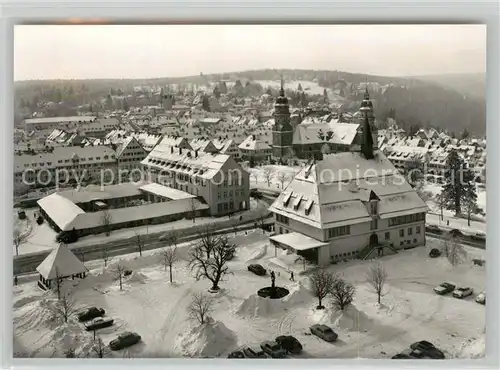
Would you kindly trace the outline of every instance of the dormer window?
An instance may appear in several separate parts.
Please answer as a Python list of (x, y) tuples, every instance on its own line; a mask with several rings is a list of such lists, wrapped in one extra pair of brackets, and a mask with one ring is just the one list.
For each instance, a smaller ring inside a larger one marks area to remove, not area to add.
[(286, 208), (288, 205), (289, 201), (292, 194), (292, 192), (288, 193), (287, 191), (285, 194), (284, 192), (283, 199), (283, 204)]
[(313, 202), (314, 204), (313, 200), (309, 200), (306, 202), (305, 209), (305, 215), (309, 215), (312, 208)]
[(373, 216), (377, 215), (378, 211), (378, 201), (374, 200), (370, 201), (370, 214)]

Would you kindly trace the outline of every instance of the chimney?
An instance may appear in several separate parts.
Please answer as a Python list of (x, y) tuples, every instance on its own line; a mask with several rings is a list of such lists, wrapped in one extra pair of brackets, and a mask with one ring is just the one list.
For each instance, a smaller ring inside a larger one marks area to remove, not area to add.
[(179, 154), (182, 154), (182, 148), (179, 148)]
[(173, 154), (173, 148), (171, 145), (170, 150), (171, 154)]

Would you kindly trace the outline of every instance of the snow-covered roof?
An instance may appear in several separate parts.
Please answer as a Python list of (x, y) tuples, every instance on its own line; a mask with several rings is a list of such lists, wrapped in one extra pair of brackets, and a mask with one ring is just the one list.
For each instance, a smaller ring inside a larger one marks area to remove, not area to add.
[(288, 233), (276, 235), (269, 237), (270, 240), (280, 244), (282, 244), (290, 247), (297, 251), (298, 250), (308, 250), (327, 245), (327, 243), (324, 243), (312, 238), (297, 232), (291, 232), (293, 233)]
[(180, 172), (196, 176), (200, 178), (209, 179), (213, 178), (221, 169), (224, 164), (230, 159), (230, 156), (225, 154), (215, 154), (190, 150), (171, 146), (169, 140), (163, 140), (155, 146), (155, 147), (141, 163), (152, 168), (168, 171)]
[(97, 118), (94, 116), (69, 116), (67, 117), (53, 117), (35, 118), (27, 119), (26, 118), (25, 123), (30, 124), (45, 124), (58, 123), (81, 122), (89, 122)]
[(257, 151), (266, 150), (270, 150), (271, 148), (269, 145), (262, 141), (258, 139), (257, 139), (255, 135), (250, 135), (239, 145), (239, 149), (246, 150)]
[(61, 230), (65, 230), (70, 222), (78, 216), (86, 213), (72, 201), (61, 195), (56, 192), (41, 199), (37, 203), (40, 208), (44, 210)]
[(77, 189), (71, 189), (58, 192), (58, 195), (67, 199), (74, 203), (85, 203), (98, 200), (104, 200), (118, 198), (132, 197), (141, 195), (140, 186), (132, 183), (124, 183), (122, 184), (118, 184), (105, 186), (95, 185), (90, 185), (85, 187), (81, 187)]
[(170, 199), (175, 200), (182, 199), (195, 198), (195, 195), (179, 190), (156, 183), (150, 183), (140, 187), (140, 190), (160, 196)]
[(54, 249), (52, 251), (36, 269), (40, 274), (40, 275), (46, 279), (54, 279), (57, 277), (67, 277), (76, 274), (83, 273), (89, 271), (81, 261), (62, 243)]
[(319, 132), (326, 134), (331, 131), (332, 135), (328, 142), (338, 144), (351, 145), (357, 133), (360, 124), (344, 123), (339, 123), (333, 120), (327, 123), (301, 124), (297, 126), (293, 136), (293, 144), (309, 144), (326, 142), (326, 140), (319, 138)]

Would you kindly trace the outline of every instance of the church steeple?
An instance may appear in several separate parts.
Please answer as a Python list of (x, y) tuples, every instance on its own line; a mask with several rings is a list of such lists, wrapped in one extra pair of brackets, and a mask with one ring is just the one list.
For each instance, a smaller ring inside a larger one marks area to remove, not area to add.
[(274, 105), (274, 120), (275, 122), (272, 131), (273, 139), (272, 143), (273, 155), (277, 160), (282, 161), (288, 157), (291, 151), (293, 138), (293, 129), (291, 123), (291, 117), (288, 100), (285, 95), (283, 79), (283, 76), (281, 76), (279, 96), (277, 98)]
[(363, 127), (361, 146), (361, 151), (367, 160), (368, 159), (373, 159), (374, 157), (373, 146), (373, 138), (369, 120), (367, 116), (365, 116)]
[(283, 80), (283, 76), (281, 73), (280, 84), (280, 89), (279, 96), (281, 97), (285, 97), (284, 86)]

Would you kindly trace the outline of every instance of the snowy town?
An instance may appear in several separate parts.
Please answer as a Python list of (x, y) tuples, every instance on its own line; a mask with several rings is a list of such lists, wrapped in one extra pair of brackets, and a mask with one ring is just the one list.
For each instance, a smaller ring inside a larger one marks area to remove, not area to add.
[(476, 115), (467, 118), (470, 125), (451, 129), (415, 117), (408, 120), (405, 115), (418, 100), (401, 108), (386, 107), (390, 91), (419, 91), (418, 82), (380, 80), (375, 76), (320, 72), (303, 75), (291, 70), (264, 70), (267, 80), (248, 73), (201, 74), (185, 81), (115, 83), (111, 80), (34, 81), (16, 89), (16, 119), (14, 132), (13, 289), (14, 358), (228, 358), (439, 359), (475, 359), (484, 357), (486, 330), (486, 136), (474, 130)]

